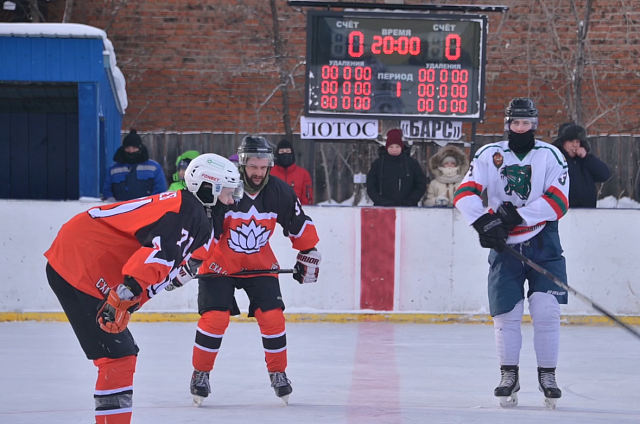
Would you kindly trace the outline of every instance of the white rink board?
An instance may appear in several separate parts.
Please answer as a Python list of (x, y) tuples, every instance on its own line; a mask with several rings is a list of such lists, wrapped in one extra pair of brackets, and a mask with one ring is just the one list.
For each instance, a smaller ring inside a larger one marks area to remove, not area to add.
[[(474, 231), (457, 211), (450, 209), (398, 208), (396, 271), (395, 311), (439, 313), (488, 313), (488, 304), (486, 290), (487, 250), (480, 248)], [(560, 222), (561, 239), (567, 260), (569, 281), (576, 289), (616, 314), (640, 316), (640, 261), (637, 257), (637, 243), (640, 237), (640, 211), (591, 209), (587, 210), (572, 210)], [(15, 201), (1, 200), (0, 205), (0, 271), (4, 277), (0, 290), (0, 312), (39, 312), (62, 311), (48, 285), (44, 271), (46, 263), (43, 253), (47, 250), (60, 227), (75, 214), (83, 211), (97, 203), (74, 202)], [(323, 256), (319, 284), (301, 286), (288, 275), (281, 276), (283, 296), (289, 312), (333, 312), (358, 311), (360, 295), (360, 209), (345, 207), (305, 207), (306, 212), (314, 219), (321, 241), (318, 247)], [(146, 311), (171, 312), (196, 312), (197, 285), (192, 283), (180, 290), (161, 294), (144, 307)], [(293, 267), (296, 254), (278, 226), (270, 241), (283, 269)], [(576, 299), (570, 299), (569, 305), (563, 307), (563, 313), (592, 315), (596, 312)], [(242, 310), (246, 310), (248, 301), (243, 293), (237, 297)]]

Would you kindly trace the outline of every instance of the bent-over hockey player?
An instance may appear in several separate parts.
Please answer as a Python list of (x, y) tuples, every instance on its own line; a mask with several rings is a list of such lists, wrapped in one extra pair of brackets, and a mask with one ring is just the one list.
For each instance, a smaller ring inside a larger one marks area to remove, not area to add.
[(292, 188), (280, 179), (268, 175), (274, 161), (272, 149), (264, 138), (259, 136), (246, 136), (238, 149), (240, 175), (244, 182), (244, 195), (241, 201), (233, 205), (225, 215), (221, 236), (209, 250), (205, 246), (193, 254), (193, 258), (205, 260), (200, 269), (201, 274), (211, 274), (215, 276), (199, 279), (198, 307), (201, 317), (198, 323), (192, 361), (194, 368), (190, 388), (195, 406), (200, 406), (203, 400), (210, 393), (209, 374), (212, 369), (231, 315), (240, 315), (234, 296), (235, 289), (244, 289), (250, 301), (249, 316), (256, 318), (260, 328), (268, 373), (276, 395), (287, 404), (292, 388), (285, 372), (287, 361), (284, 307), (278, 278), (268, 274), (246, 277), (235, 277), (231, 274), (246, 270), (279, 269), (279, 264), (268, 242), (279, 223), (283, 229), (283, 234), (291, 239), (293, 248), (298, 250), (295, 279), (300, 283), (316, 283), (322, 256), (315, 248), (319, 240), (313, 222), (304, 212)]
[(182, 264), (198, 248), (212, 241), (212, 231), (207, 212), (231, 203), (242, 196), (243, 185), (235, 165), (221, 156), (206, 153), (190, 163), (185, 175), (186, 189), (93, 208), (79, 214), (63, 225), (49, 250), (45, 254), (48, 260), (46, 272), (49, 283), (57, 297), (86, 355), (98, 368), (98, 376), (94, 392), (96, 424), (130, 424), (132, 412), (133, 380), (138, 348), (127, 326), (132, 313), (176, 278)]
[[(479, 233), (481, 247), (490, 248), (488, 286), (490, 313), (494, 321), (496, 344), (501, 370), (501, 382), (494, 392), (503, 407), (517, 405), (517, 393), (519, 389), (519, 357), (522, 343), (521, 328), (525, 297), (524, 282), (528, 281), (527, 296), (534, 329), (534, 347), (537, 359), (539, 389), (544, 392), (546, 406), (553, 409), (561, 393), (556, 383), (555, 374), (559, 350), (560, 324), (560, 304), (567, 304), (567, 292), (504, 250), (506, 243), (543, 267), (566, 283), (566, 268), (558, 233), (558, 220), (567, 213), (569, 184), (566, 160), (556, 147), (534, 139), (538, 121), (538, 112), (532, 100), (527, 98), (515, 98), (506, 107), (505, 129), (508, 133), (508, 140), (483, 146), (476, 154), (468, 172), (455, 194), (454, 204)], [(487, 191), (489, 211), (484, 211), (481, 193)]]

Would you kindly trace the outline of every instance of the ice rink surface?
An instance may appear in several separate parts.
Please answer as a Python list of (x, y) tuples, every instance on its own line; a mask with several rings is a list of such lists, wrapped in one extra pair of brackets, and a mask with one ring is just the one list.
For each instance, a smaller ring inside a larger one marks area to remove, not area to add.
[[(526, 424), (530, 423), (551, 424), (640, 423), (640, 342), (622, 330), (614, 327), (563, 326), (558, 381), (563, 393), (555, 411), (545, 410), (536, 380), (536, 366), (532, 343), (532, 327), (525, 324), (521, 364), (519, 406), (513, 409), (501, 409), (492, 391), (499, 381), (499, 369), (494, 348), (493, 327), (488, 325), (423, 325), (378, 323), (338, 324), (288, 324), (289, 367), (287, 372), (294, 389), (288, 408), (275, 396), (269, 384), (258, 327), (256, 323), (230, 323), (211, 378), (212, 392), (201, 408), (192, 407), (189, 386), (195, 323), (131, 323), (131, 329), (141, 349), (135, 377), (133, 424), (215, 423), (254, 424), (361, 423)], [(19, 323), (0, 323), (0, 424), (56, 424), (93, 423), (93, 393), (96, 371), (92, 363), (85, 358), (68, 323), (23, 322)]]

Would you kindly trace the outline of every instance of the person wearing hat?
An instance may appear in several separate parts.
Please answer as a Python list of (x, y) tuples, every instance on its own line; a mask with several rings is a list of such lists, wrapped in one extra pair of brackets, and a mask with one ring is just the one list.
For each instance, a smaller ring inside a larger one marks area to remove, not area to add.
[(149, 159), (148, 151), (134, 128), (130, 132), (124, 139), (122, 145), (116, 152), (113, 158), (115, 163), (108, 169), (103, 188), (103, 198), (108, 201), (124, 201), (165, 192), (167, 188), (165, 176), (159, 163)]
[(416, 206), (425, 193), (427, 186), (426, 175), (416, 160), (410, 157), (404, 146), (401, 129), (392, 129), (387, 133), (386, 144), (380, 155), (372, 164), (367, 177), (367, 193), (376, 206)]
[(176, 171), (173, 175), (173, 182), (169, 187), (168, 191), (177, 191), (185, 188), (184, 178), (185, 172), (190, 162), (194, 159), (200, 155), (198, 151), (194, 150), (190, 150), (185, 152), (177, 158), (176, 163)]
[(595, 183), (600, 182), (606, 182), (610, 177), (610, 171), (607, 165), (597, 157), (590, 153), (590, 145), (587, 139), (586, 130), (581, 126), (573, 124), (565, 126), (559, 136), (552, 144), (561, 150), (567, 161), (569, 178), (569, 208), (595, 208), (597, 201), (597, 194)]
[(312, 181), (309, 172), (305, 169), (300, 167), (295, 164), (295, 154), (292, 143), (285, 139), (278, 142), (275, 158), (275, 165), (271, 170), (271, 175), (281, 179), (293, 188), (302, 205), (311, 205), (313, 202), (313, 194)]
[(238, 167), (239, 167), (239, 158), (237, 154), (232, 154), (228, 159)]
[(445, 146), (429, 159), (429, 169), (434, 178), (429, 184), (427, 192), (427, 198), (424, 202), (424, 206), (430, 207), (434, 206), (453, 207), (454, 194), (465, 175), (469, 167), (469, 160), (463, 151), (457, 147), (453, 146)]

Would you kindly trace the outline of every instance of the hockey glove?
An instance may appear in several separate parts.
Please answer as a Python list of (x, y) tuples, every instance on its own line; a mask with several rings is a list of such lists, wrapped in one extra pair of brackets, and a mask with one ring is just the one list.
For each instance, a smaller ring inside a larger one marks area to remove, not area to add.
[(511, 231), (514, 228), (523, 223), (523, 219), (518, 212), (516, 207), (510, 202), (505, 202), (499, 207), (497, 212), (503, 222), (505, 227), (507, 231)]
[(298, 271), (293, 274), (293, 278), (301, 284), (313, 283), (317, 282), (319, 272), (319, 268), (322, 258), (321, 254), (314, 248), (308, 250), (299, 252), (297, 256), (297, 261), (294, 268)]
[(475, 229), (478, 232), (481, 246), (485, 248), (490, 248), (495, 250), (500, 253), (504, 252), (508, 235), (504, 222), (498, 214), (485, 213), (472, 224)]
[(140, 297), (141, 289), (137, 282), (131, 277), (126, 277), (124, 283), (109, 291), (103, 301), (99, 308), (97, 316), (97, 322), (103, 331), (114, 334), (119, 333), (125, 330), (128, 324), (131, 314), (140, 307)]
[(192, 280), (197, 273), (198, 268), (201, 266), (203, 261), (193, 259), (189, 259), (186, 264), (182, 266), (178, 269), (178, 273), (176, 277), (172, 280), (170, 284), (165, 287), (165, 290), (170, 291), (174, 290), (181, 287), (187, 283)]

